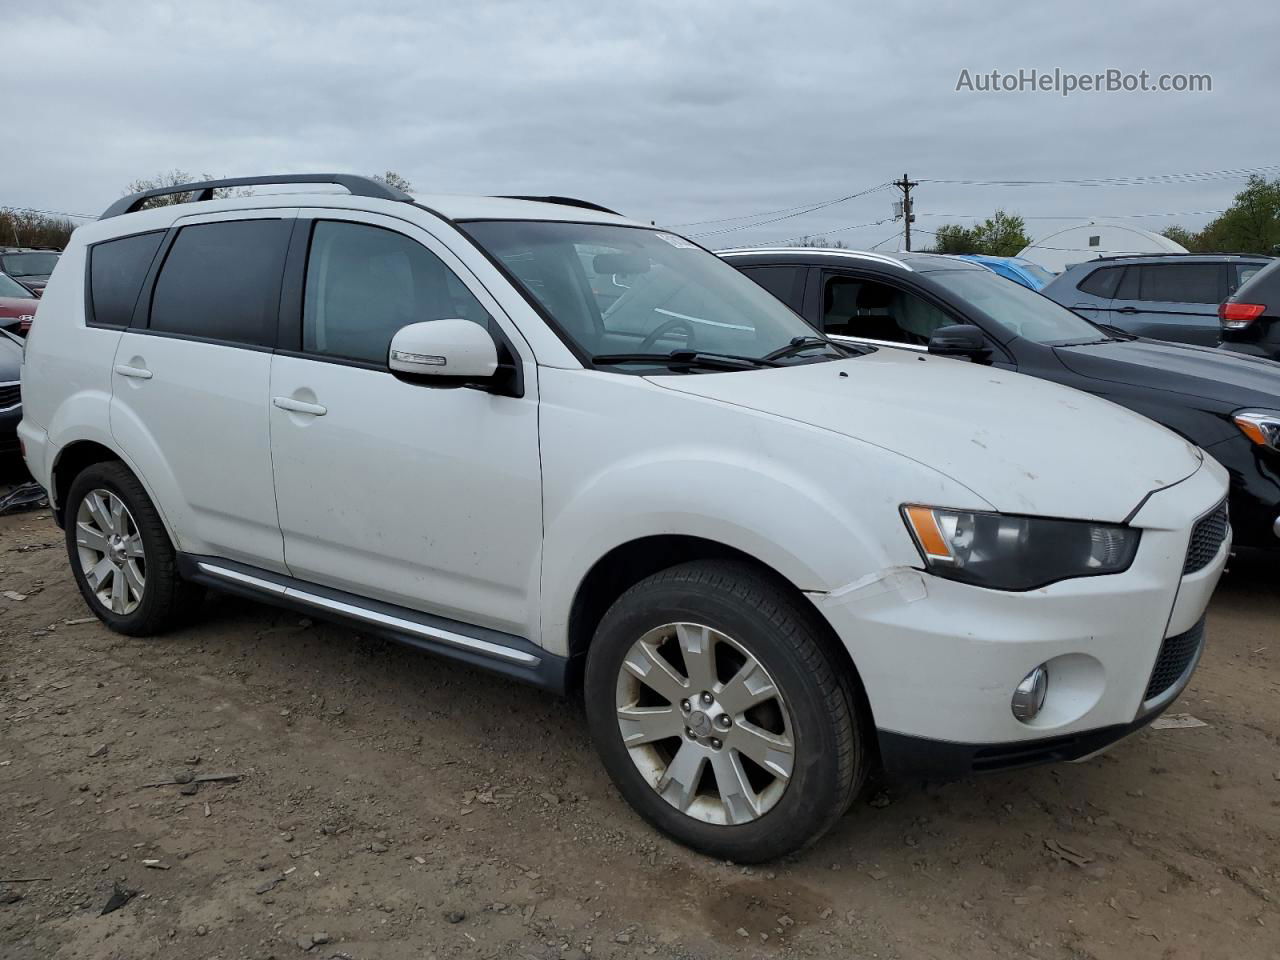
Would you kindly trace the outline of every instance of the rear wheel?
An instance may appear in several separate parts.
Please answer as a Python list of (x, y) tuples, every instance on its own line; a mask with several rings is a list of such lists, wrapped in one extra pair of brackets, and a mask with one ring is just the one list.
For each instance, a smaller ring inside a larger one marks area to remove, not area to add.
[(584, 690), (591, 733), (608, 771), (624, 796), (646, 819), (678, 840), (705, 853), (740, 862), (764, 861), (798, 850), (817, 839), (845, 812), (865, 775), (865, 751), (849, 682), (827, 652), (809, 612), (790, 594), (745, 562), (693, 562), (657, 574), (630, 588), (604, 616), (588, 653)]
[(73, 480), (64, 509), (67, 551), (78, 587), (92, 611), (114, 630), (131, 635), (147, 635), (165, 631), (200, 601), (201, 590), (178, 577), (175, 552), (159, 516), (138, 479), (120, 462), (103, 462), (89, 466)]

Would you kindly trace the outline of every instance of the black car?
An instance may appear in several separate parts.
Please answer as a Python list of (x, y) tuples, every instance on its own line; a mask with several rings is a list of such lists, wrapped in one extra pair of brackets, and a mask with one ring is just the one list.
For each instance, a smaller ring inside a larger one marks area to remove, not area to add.
[(1220, 305), (1221, 349), (1280, 361), (1280, 259), (1256, 273)]
[(58, 250), (46, 248), (0, 247), (0, 271), (17, 280), (38, 295), (41, 294), (61, 254)]
[(6, 331), (0, 329), (0, 457), (7, 458), (20, 453), (16, 430), (22, 416), (21, 396), (19, 380), (22, 355), (22, 341)]
[[(1142, 339), (1115, 328), (1090, 322), (1045, 297), (974, 264), (933, 254), (880, 254), (793, 248), (721, 251), (721, 256), (791, 307), (817, 329), (838, 340), (954, 356), (1047, 379), (1113, 401), (1165, 425), (1208, 452), (1229, 470), (1232, 480), (1230, 507), (1237, 546), (1280, 550), (1280, 363), (1217, 349)], [(1091, 468), (1105, 471), (1109, 465), (1100, 462)], [(1082, 463), (1088, 464), (1088, 450), (1081, 450)]]

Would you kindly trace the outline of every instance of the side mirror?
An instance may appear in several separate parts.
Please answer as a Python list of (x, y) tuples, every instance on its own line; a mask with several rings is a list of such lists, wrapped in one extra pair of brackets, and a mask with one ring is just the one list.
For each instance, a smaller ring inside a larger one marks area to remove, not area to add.
[(498, 370), (498, 351), (494, 339), (483, 326), (465, 319), (442, 319), (410, 324), (398, 330), (391, 340), (389, 351), (389, 368), (393, 373), (449, 385), (489, 381)]
[(931, 336), (928, 343), (928, 352), (939, 356), (966, 357), (972, 359), (984, 357), (989, 354), (984, 335), (979, 327), (969, 324), (955, 324), (938, 328)]

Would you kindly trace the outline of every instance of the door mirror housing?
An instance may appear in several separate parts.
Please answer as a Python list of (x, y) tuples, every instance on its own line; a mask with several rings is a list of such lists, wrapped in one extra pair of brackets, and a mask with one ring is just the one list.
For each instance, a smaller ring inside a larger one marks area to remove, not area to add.
[(935, 355), (978, 359), (989, 355), (991, 351), (986, 345), (985, 336), (979, 327), (969, 324), (955, 324), (938, 328), (931, 336), (928, 343), (928, 352)]
[(424, 382), (455, 386), (470, 383), (489, 383), (499, 368), (497, 344), (486, 328), (469, 320), (455, 318), (413, 323), (399, 329), (392, 338), (389, 349), (389, 368), (393, 373)]

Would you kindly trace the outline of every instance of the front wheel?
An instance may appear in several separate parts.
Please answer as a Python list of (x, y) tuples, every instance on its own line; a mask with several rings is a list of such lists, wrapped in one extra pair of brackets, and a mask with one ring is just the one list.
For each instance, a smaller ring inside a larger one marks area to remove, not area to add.
[(655, 574), (626, 591), (603, 617), (588, 653), (584, 689), (590, 732), (606, 767), (624, 797), (651, 823), (681, 842), (710, 855), (738, 862), (761, 862), (799, 850), (816, 840), (846, 811), (866, 774), (866, 753), (850, 683), (818, 635), (812, 617), (793, 596), (745, 562), (692, 562)]

